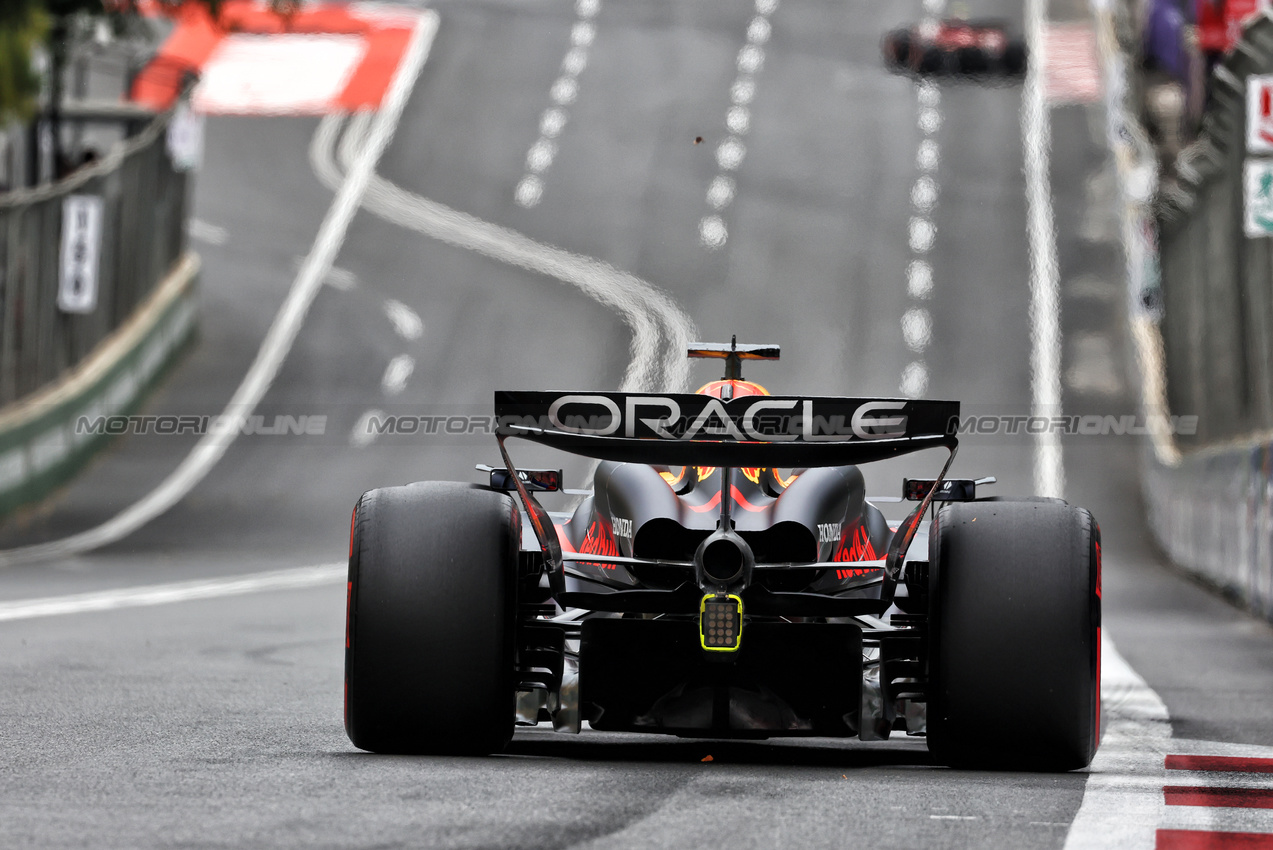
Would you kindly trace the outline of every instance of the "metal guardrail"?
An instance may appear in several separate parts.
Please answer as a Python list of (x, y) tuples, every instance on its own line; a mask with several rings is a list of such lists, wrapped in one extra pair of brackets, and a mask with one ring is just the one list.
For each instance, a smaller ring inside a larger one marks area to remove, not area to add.
[(1246, 98), (1245, 81), (1249, 75), (1273, 73), (1273, 19), (1266, 13), (1249, 24), (1236, 48), (1212, 74), (1211, 97), (1198, 139), (1181, 153), (1175, 166), (1174, 183), (1165, 181), (1154, 210), (1158, 224), (1167, 401), (1172, 414), (1199, 416), (1196, 435), (1178, 437), (1181, 449), (1187, 450), (1273, 431), (1273, 238), (1247, 238), (1243, 226), (1243, 166), (1245, 159)]
[[(175, 168), (164, 139), (172, 113), (159, 114), (140, 134), (117, 146), (99, 162), (88, 165), (53, 185), (0, 194), (0, 407), (45, 387), (84, 359), (104, 338), (123, 323), (183, 256), (186, 246), (187, 174)], [(71, 195), (94, 195), (103, 199), (102, 226), (97, 278), (97, 305), (91, 313), (63, 313), (58, 304), (64, 199)]]

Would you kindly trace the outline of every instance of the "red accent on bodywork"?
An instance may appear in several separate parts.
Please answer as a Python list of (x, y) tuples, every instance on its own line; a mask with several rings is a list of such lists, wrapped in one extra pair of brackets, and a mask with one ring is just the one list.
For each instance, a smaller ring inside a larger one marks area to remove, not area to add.
[(831, 559), (836, 562), (874, 560), (878, 559), (878, 554), (874, 551), (867, 529), (859, 523), (846, 527), (839, 544)]
[(554, 525), (561, 546), (564, 552), (569, 552), (573, 553), (578, 552), (568, 537), (565, 528), (568, 522), (560, 525)]
[(695, 394), (712, 396), (718, 398), (723, 398), (723, 389), (728, 386), (731, 390), (731, 398), (736, 398), (750, 396), (767, 396), (771, 394), (761, 385), (752, 382), (740, 380), (717, 380), (708, 383), (696, 390)]
[[(567, 537), (563, 525), (554, 525), (564, 553), (569, 552), (577, 554), (594, 554), (610, 556), (617, 556), (621, 555), (615, 542), (609, 526), (598, 517), (593, 520), (578, 550), (573, 546)], [(615, 569), (615, 564), (598, 564), (593, 565), (604, 569)]]
[[(580, 554), (594, 554), (610, 556), (616, 556), (620, 554), (609, 524), (604, 522), (598, 516), (590, 525), (579, 550)], [(613, 568), (613, 564), (606, 567)]]
[[(731, 485), (731, 493), (734, 501), (739, 507), (751, 512), (761, 512), (767, 509), (763, 506), (758, 506), (750, 503), (736, 487)], [(721, 493), (718, 491), (705, 503), (701, 505), (685, 505), (694, 512), (704, 513), (720, 506)]]

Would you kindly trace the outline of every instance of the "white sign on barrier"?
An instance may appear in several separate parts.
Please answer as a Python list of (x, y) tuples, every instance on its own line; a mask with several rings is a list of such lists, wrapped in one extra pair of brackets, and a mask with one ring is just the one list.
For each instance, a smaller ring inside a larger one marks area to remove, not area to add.
[(186, 102), (181, 102), (175, 108), (168, 127), (166, 138), (167, 148), (175, 168), (180, 171), (198, 170), (202, 162), (203, 150), (203, 117), (195, 113)]
[(1273, 75), (1256, 76), (1252, 75), (1247, 77), (1247, 152), (1252, 153), (1273, 153)]
[(97, 301), (98, 273), (103, 211), (103, 198), (90, 195), (70, 195), (64, 198), (58, 304), (60, 311), (71, 313), (89, 313), (95, 309)]
[(1251, 158), (1246, 161), (1244, 172), (1244, 229), (1247, 236), (1253, 238), (1273, 236), (1273, 160)]

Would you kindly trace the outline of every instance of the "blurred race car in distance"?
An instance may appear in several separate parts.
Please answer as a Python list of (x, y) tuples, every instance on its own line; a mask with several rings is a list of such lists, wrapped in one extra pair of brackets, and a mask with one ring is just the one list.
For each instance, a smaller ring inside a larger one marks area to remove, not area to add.
[[(725, 375), (692, 394), (497, 391), (494, 401), (501, 466), (483, 466), (485, 483), (425, 482), (368, 491), (358, 502), (352, 519), (346, 629), (345, 726), (355, 747), (382, 753), (492, 753), (505, 748), (516, 725), (551, 723), (556, 732), (579, 734), (584, 720), (595, 730), (723, 738), (821, 736), (879, 741), (895, 730), (924, 737), (936, 760), (951, 765), (1038, 770), (1076, 770), (1090, 763), (1099, 739), (1100, 535), (1091, 513), (1057, 499), (979, 497), (977, 487), (994, 481), (947, 478), (958, 442), (958, 402), (940, 400), (776, 396), (741, 376), (743, 362), (778, 359), (778, 346), (694, 343), (688, 356), (725, 360)], [(550, 513), (538, 501), (562, 490), (560, 470), (516, 468), (505, 442), (514, 437), (600, 460), (582, 499), (574, 508)], [(945, 451), (945, 463), (937, 477), (903, 481), (902, 498), (868, 498), (860, 465), (924, 450)], [(889, 521), (875, 502), (917, 503), (907, 516)]]
[(911, 27), (891, 31), (884, 37), (882, 46), (885, 60), (893, 69), (923, 75), (987, 75), (1020, 76), (1026, 72), (1028, 48), (1022, 38), (1010, 38), (1003, 21), (975, 21), (954, 18), (941, 20), (929, 19)]

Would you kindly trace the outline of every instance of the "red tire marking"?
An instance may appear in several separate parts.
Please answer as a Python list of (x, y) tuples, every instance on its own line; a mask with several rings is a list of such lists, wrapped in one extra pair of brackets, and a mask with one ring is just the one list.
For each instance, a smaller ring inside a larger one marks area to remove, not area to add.
[(1237, 808), (1273, 808), (1273, 789), (1235, 788), (1198, 786), (1164, 786), (1165, 805)]
[(1216, 771), (1223, 772), (1265, 773), (1273, 773), (1273, 758), (1252, 758), (1217, 756), (1181, 755), (1167, 755), (1165, 761), (1165, 768), (1171, 770)]
[(1256, 833), (1212, 832), (1189, 830), (1158, 830), (1156, 836), (1156, 850), (1273, 850), (1273, 835)]

